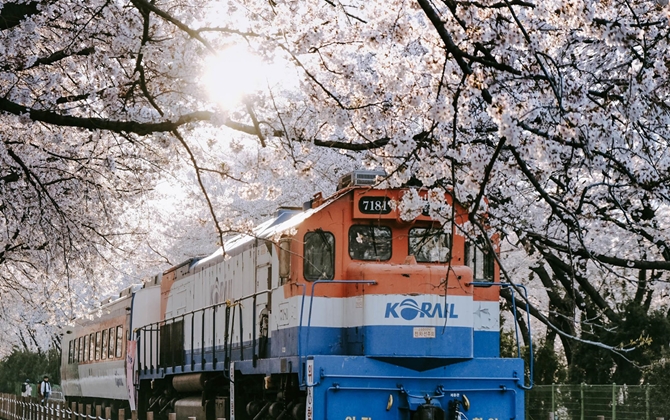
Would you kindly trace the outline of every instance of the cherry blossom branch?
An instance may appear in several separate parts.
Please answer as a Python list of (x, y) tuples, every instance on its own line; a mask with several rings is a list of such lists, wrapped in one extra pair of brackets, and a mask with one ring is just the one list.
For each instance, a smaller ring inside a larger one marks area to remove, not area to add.
[(211, 45), (207, 40), (203, 38), (197, 30), (193, 30), (188, 26), (168, 13), (160, 9), (153, 4), (145, 0), (131, 0), (132, 3), (140, 10), (144, 9), (152, 12), (169, 22), (173, 24), (186, 33), (198, 41), (212, 53), (216, 53), (215, 49)]
[[(154, 123), (145, 123), (134, 121), (124, 121), (90, 117), (79, 117), (64, 115), (50, 111), (31, 108), (17, 104), (4, 98), (0, 98), (0, 110), (12, 114), (19, 116), (27, 116), (33, 121), (46, 123), (61, 126), (77, 127), (86, 129), (97, 130), (106, 130), (116, 132), (134, 133), (140, 135), (145, 135), (157, 132), (169, 132), (183, 125), (194, 122), (209, 121), (215, 113), (208, 111), (198, 111), (182, 115), (173, 119)], [(242, 125), (232, 122), (223, 124), (239, 130)]]
[[(511, 293), (503, 288), (500, 294), (509, 302), (515, 304), (517, 308), (525, 310), (527, 304), (531, 315), (558, 334), (568, 339), (602, 348), (616, 353), (625, 358), (620, 352), (630, 352), (635, 348), (619, 348), (612, 346), (605, 345), (604, 343), (587, 340), (570, 333), (566, 332), (552, 322), (540, 311), (529, 300), (516, 285), (502, 263), (497, 253), (492, 254), (498, 265), (504, 278), (510, 286), (516, 292), (513, 300)], [(477, 227), (482, 232), (486, 232), (483, 225), (476, 219), (470, 218), (471, 223)], [(489, 249), (493, 249), (493, 245), (487, 235), (483, 235)], [(523, 296), (522, 300), (517, 296)]]
[[(538, 263), (538, 264), (530, 267), (530, 269), (539, 277), (542, 284), (543, 285), (552, 305), (556, 308), (566, 312), (572, 310), (572, 305), (568, 305), (568, 303), (560, 294), (557, 289), (557, 286), (553, 279), (547, 270), (544, 264)], [(578, 294), (574, 293), (571, 287), (566, 289), (562, 279), (566, 276), (560, 276), (559, 281), (565, 290), (567, 295), (576, 300), (579, 307), (584, 307), (585, 304), (583, 298)]]
[[(602, 296), (589, 281), (590, 280), (576, 273), (572, 265), (566, 263), (552, 252), (545, 248), (539, 246), (539, 250), (552, 267), (557, 267), (564, 272), (568, 273), (572, 278), (576, 279), (582, 289), (600, 309), (604, 311), (604, 312), (610, 320), (616, 322), (622, 319), (616, 314)], [(534, 235), (527, 235), (532, 239)], [(570, 290), (564, 286), (565, 290)]]
[(262, 147), (266, 147), (266, 140), (263, 134), (261, 129), (257, 118), (250, 103), (248, 100), (245, 104), (248, 114), (252, 121), (254, 129)]
[[(554, 79), (550, 75), (546, 67), (542, 61), (538, 52), (534, 51), (533, 54), (543, 73), (549, 83), (552, 90), (557, 101), (559, 109), (563, 112), (563, 100), (561, 92), (559, 87)], [(521, 31), (524, 37), (530, 48), (532, 48), (532, 42), (530, 37), (524, 26), (519, 19), (511, 4), (508, 0), (504, 0), (507, 5), (510, 12), (514, 20)]]
[(482, 9), (493, 9), (506, 8), (510, 5), (516, 5), (525, 7), (536, 8), (536, 4), (520, 0), (512, 0), (508, 2), (502, 2), (489, 4), (485, 4), (477, 1), (456, 1), (455, 4), (462, 6), (473, 6)]
[(340, 10), (348, 17), (356, 20), (362, 23), (367, 23), (367, 21), (363, 20), (363, 19), (348, 12), (344, 9), (344, 5), (342, 5), (342, 3), (338, 1), (338, 4), (335, 4), (335, 2), (331, 0), (325, 0), (326, 3), (332, 6), (337, 8), (339, 6)]
[[(218, 240), (223, 248), (224, 238), (224, 232), (219, 222), (207, 189), (204, 184), (202, 179), (200, 167), (189, 145), (176, 127), (171, 132), (174, 137), (177, 138), (188, 155), (192, 166), (194, 170), (199, 187), (205, 200), (211, 217), (214, 223), (218, 236)], [(162, 117), (166, 114), (164, 112), (156, 102), (150, 93), (144, 75), (144, 69), (142, 63), (142, 54), (139, 54), (138, 57), (136, 67), (140, 74), (140, 86), (144, 95), (153, 107)], [(144, 16), (144, 26), (142, 44), (143, 45), (148, 41), (149, 35), (149, 21), (150, 17), (147, 12)]]
[(554, 324), (528, 300), (519, 298), (519, 293), (516, 293), (513, 298), (510, 292), (504, 289), (501, 292), (501, 296), (511, 304), (516, 305), (517, 309), (526, 310), (526, 304), (528, 304), (529, 311), (533, 317), (541, 322), (546, 326), (561, 336), (567, 339), (601, 348), (612, 352), (618, 355), (627, 361), (634, 364), (634, 362), (625, 356), (623, 353), (628, 353), (636, 349), (633, 347), (619, 347), (607, 345), (601, 342), (584, 339), (573, 334), (569, 334)]
[(519, 168), (535, 189), (545, 201), (560, 218), (565, 223), (569, 225), (574, 225), (574, 227), (578, 226), (579, 222), (573, 214), (549, 194), (541, 185), (515, 147), (509, 146), (507, 150), (511, 151)]
[(42, 201), (42, 194), (46, 196), (48, 202), (50, 202), (58, 214), (63, 218), (64, 218), (63, 214), (58, 203), (43, 184), (41, 180), (33, 173), (20, 156), (19, 156), (10, 148), (6, 149), (8, 155), (19, 165), (25, 175), (26, 182), (32, 185), (39, 198), (40, 202)]
[(527, 131), (534, 134), (562, 145), (582, 149), (586, 155), (595, 155), (600, 156), (611, 162), (616, 169), (625, 176), (635, 185), (639, 186), (643, 189), (651, 192), (661, 185), (665, 185), (670, 179), (670, 174), (664, 177), (659, 177), (653, 180), (643, 181), (634, 175), (623, 162), (615, 157), (610, 151), (604, 152), (597, 149), (591, 149), (584, 143), (564, 139), (559, 136), (553, 135), (538, 129), (532, 127), (525, 122), (519, 121), (517, 125)]
[(198, 33), (203, 32), (215, 32), (236, 35), (238, 35), (244, 38), (261, 37), (263, 37), (263, 35), (254, 32), (242, 31), (234, 29), (227, 27), (200, 27), (194, 31)]
[(386, 137), (364, 143), (350, 143), (338, 141), (328, 141), (315, 139), (313, 143), (317, 146), (340, 149), (344, 150), (357, 151), (371, 150), (383, 147), (389, 143), (390, 139), (391, 138)]
[[(53, 53), (48, 56), (39, 58), (32, 64), (28, 66), (18, 66), (14, 71), (20, 71), (25, 70), (32, 69), (41, 65), (48, 65), (53, 64), (63, 59), (75, 56), (87, 56), (93, 54), (95, 51), (95, 47), (88, 47), (75, 52), (68, 53), (66, 49), (60, 50)], [(12, 68), (8, 65), (5, 65), (1, 68), (6, 71), (8, 71)]]
[[(215, 114), (209, 111), (198, 111), (182, 115), (176, 118), (154, 123), (148, 123), (114, 120), (90, 117), (77, 117), (64, 115), (50, 111), (29, 108), (0, 97), (0, 110), (19, 116), (27, 115), (31, 120), (61, 126), (67, 126), (95, 130), (104, 130), (121, 133), (132, 133), (140, 135), (146, 135), (158, 132), (170, 132), (181, 126), (191, 123), (198, 122), (210, 121)], [(324, 147), (355, 151), (370, 150), (385, 146), (391, 140), (387, 137), (364, 143), (354, 143), (338, 141), (314, 140), (315, 145)], [(258, 135), (255, 127), (233, 121), (228, 119), (222, 123), (231, 129), (252, 135)], [(286, 134), (280, 130), (274, 130), (273, 135), (277, 137), (281, 137)]]
[[(562, 252), (572, 253), (583, 258), (596, 260), (602, 263), (620, 267), (636, 268), (643, 269), (670, 269), (670, 262), (641, 261), (621, 259), (593, 253), (587, 250), (580, 238), (583, 248), (573, 250), (572, 248), (561, 245), (546, 238), (536, 235), (536, 239), (540, 239), (544, 241), (546, 245)], [(579, 222), (575, 215), (570, 212), (551, 197), (541, 186), (526, 164), (521, 158), (515, 148), (511, 147), (509, 149), (515, 157), (517, 164), (540, 195), (561, 218), (565, 222), (569, 225), (576, 224), (573, 227), (581, 239), (581, 232), (578, 227)], [(526, 234), (533, 235), (531, 232)]]
[(626, 224), (606, 214), (602, 215), (604, 220), (617, 226), (625, 230), (631, 231), (634, 233), (639, 235), (648, 241), (654, 244), (661, 250), (661, 254), (665, 259), (666, 261), (670, 261), (670, 246), (664, 241), (658, 238), (654, 235), (648, 232), (644, 229), (630, 224), (631, 223)]
[(332, 92), (308, 70), (294, 53), (284, 46), (280, 44), (280, 47), (290, 55), (292, 59), (303, 71), (326, 95), (335, 101), (335, 102), (341, 109), (349, 111), (364, 109), (371, 106), (377, 106), (382, 103), (375, 103), (352, 107), (353, 106), (347, 106)]
[(225, 233), (219, 222), (211, 200), (206, 188), (203, 182), (199, 165), (191, 149), (181, 134), (176, 129), (172, 131), (173, 135), (177, 138), (188, 155), (195, 172), (198, 184), (208, 207), (208, 209), (212, 218), (218, 234), (218, 240), (223, 248)]
[(18, 25), (23, 20), (28, 17), (39, 13), (39, 1), (35, 1), (31, 2), (8, 2), (4, 3), (2, 9), (0, 9), (0, 30), (10, 29)]
[(494, 165), (501, 153), (506, 142), (506, 137), (501, 137), (497, 145), (493, 155), (487, 164), (484, 170), (484, 174), (477, 197), (476, 197), (472, 208), (469, 212), (473, 214), (476, 214), (483, 198), (485, 193), (486, 186), (488, 185)]
[(663, 270), (670, 270), (670, 261), (660, 261), (638, 260), (613, 257), (601, 254), (595, 253), (584, 248), (570, 249), (566, 246), (550, 239), (533, 232), (526, 232), (525, 234), (532, 238), (537, 242), (545, 245), (560, 252), (571, 253), (582, 258), (594, 260), (609, 265), (624, 268), (648, 269)]
[(417, 0), (422, 9), (437, 31), (445, 45), (446, 49), (450, 52), (465, 75), (472, 74), (473, 70), (465, 61), (463, 52), (457, 47), (439, 16), (428, 0)]

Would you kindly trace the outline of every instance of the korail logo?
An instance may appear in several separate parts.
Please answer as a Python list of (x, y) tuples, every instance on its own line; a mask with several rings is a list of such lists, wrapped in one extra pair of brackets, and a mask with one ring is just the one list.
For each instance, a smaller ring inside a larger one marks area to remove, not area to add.
[(404, 320), (411, 321), (417, 318), (459, 318), (455, 310), (455, 304), (443, 303), (422, 302), (420, 303), (413, 299), (408, 298), (399, 303), (387, 302), (385, 313), (385, 318), (403, 318)]

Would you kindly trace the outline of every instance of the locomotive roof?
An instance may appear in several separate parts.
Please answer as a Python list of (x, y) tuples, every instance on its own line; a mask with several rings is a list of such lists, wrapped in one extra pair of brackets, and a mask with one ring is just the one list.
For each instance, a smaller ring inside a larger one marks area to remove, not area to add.
[(345, 196), (354, 190), (361, 189), (370, 189), (370, 186), (349, 186), (338, 191), (331, 196), (320, 201), (320, 194), (318, 194), (320, 203), (317, 207), (305, 209), (287, 208), (279, 209), (274, 217), (260, 224), (254, 228), (250, 234), (239, 234), (226, 241), (223, 248), (219, 247), (215, 252), (207, 256), (200, 258), (193, 258), (181, 264), (180, 266), (188, 264), (188, 272), (200, 268), (205, 268), (215, 261), (224, 257), (224, 249), (226, 255), (232, 256), (240, 253), (247, 249), (257, 239), (263, 240), (274, 239), (278, 240), (283, 233), (292, 230), (314, 214), (320, 211), (334, 202)]
[(324, 200), (322, 204), (317, 207), (305, 210), (297, 209), (280, 209), (275, 217), (260, 224), (252, 230), (252, 234), (239, 234), (229, 240), (214, 253), (199, 260), (192, 265), (192, 268), (197, 268), (201, 266), (205, 266), (214, 260), (223, 256), (224, 248), (227, 255), (235, 255), (243, 250), (256, 239), (268, 239), (276, 237), (294, 228), (311, 216), (332, 203), (353, 189), (354, 188), (347, 188)]

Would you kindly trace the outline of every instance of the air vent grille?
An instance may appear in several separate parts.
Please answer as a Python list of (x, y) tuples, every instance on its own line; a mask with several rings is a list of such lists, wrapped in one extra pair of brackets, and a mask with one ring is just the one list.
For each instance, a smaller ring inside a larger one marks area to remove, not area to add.
[(379, 170), (357, 170), (342, 176), (338, 183), (338, 190), (348, 187), (353, 186), (368, 186), (375, 185), (378, 181), (377, 177), (386, 177), (386, 172)]

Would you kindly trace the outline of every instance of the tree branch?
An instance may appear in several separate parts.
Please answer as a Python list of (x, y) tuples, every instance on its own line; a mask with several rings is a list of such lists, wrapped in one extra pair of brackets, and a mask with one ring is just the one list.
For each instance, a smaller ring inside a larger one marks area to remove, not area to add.
[(574, 249), (570, 249), (565, 245), (559, 243), (533, 232), (526, 232), (526, 235), (534, 240), (560, 252), (571, 253), (576, 256), (586, 259), (591, 259), (606, 264), (623, 268), (649, 269), (670, 270), (670, 262), (666, 261), (659, 261), (637, 260), (612, 257), (600, 254), (594, 253), (584, 248)]
[(4, 30), (12, 28), (20, 24), (20, 22), (28, 17), (39, 13), (37, 7), (39, 3), (36, 1), (23, 4), (17, 3), (5, 3), (0, 11), (0, 30)]
[(155, 5), (144, 0), (130, 0), (139, 9), (149, 10), (167, 21), (173, 24), (201, 43), (212, 53), (216, 52), (214, 48), (210, 45), (208, 41), (203, 38), (197, 30), (193, 30), (187, 25), (178, 20), (168, 13), (156, 7)]
[(57, 51), (50, 55), (46, 57), (38, 58), (31, 66), (23, 67), (16, 70), (25, 70), (30, 69), (36, 67), (40, 65), (49, 65), (68, 57), (75, 56), (86, 56), (91, 54), (95, 52), (95, 47), (88, 47), (81, 50), (77, 51), (73, 53), (68, 53), (64, 50)]
[(351, 143), (335, 141), (330, 141), (314, 140), (314, 144), (317, 146), (332, 148), (355, 151), (371, 150), (373, 149), (382, 147), (389, 143), (390, 139), (388, 138), (382, 138), (366, 143)]
[(472, 68), (467, 64), (463, 58), (463, 53), (455, 44), (452, 38), (441, 19), (437, 13), (430, 4), (428, 0), (417, 0), (419, 4), (437, 31), (444, 43), (446, 48), (454, 57), (457, 63), (463, 72), (468, 75), (473, 73)]
[(27, 115), (34, 121), (46, 123), (61, 126), (79, 127), (79, 128), (95, 130), (105, 130), (122, 133), (134, 133), (140, 135), (145, 135), (157, 132), (168, 132), (188, 123), (204, 121), (209, 121), (214, 113), (207, 111), (198, 111), (180, 116), (172, 120), (155, 123), (144, 123), (132, 121), (123, 121), (95, 118), (68, 116), (49, 111), (29, 108), (8, 100), (4, 98), (0, 98), (0, 111), (4, 111), (18, 116)]

